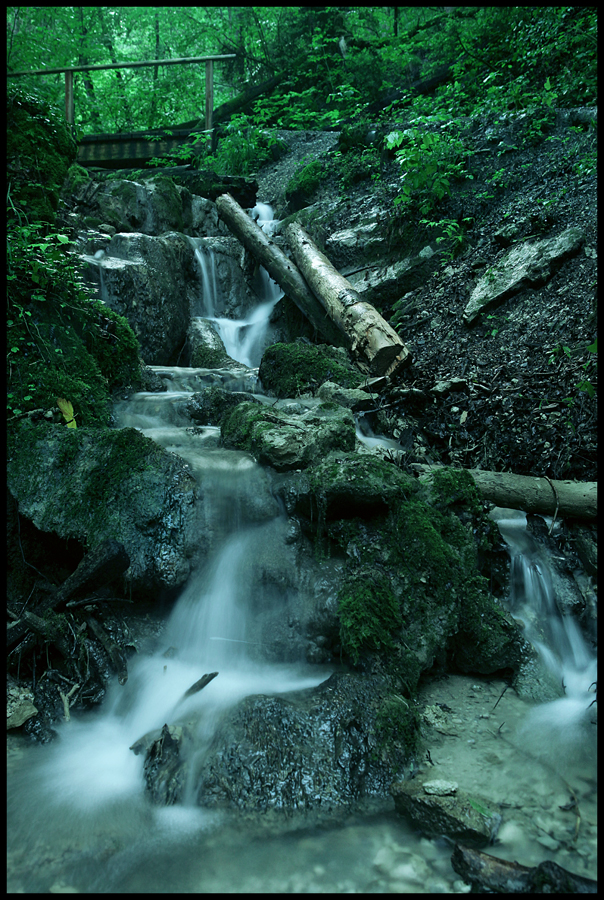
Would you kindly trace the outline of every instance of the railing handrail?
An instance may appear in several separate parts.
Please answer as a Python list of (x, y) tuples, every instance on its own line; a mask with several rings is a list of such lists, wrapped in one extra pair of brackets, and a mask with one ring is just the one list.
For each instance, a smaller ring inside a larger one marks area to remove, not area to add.
[(93, 71), (124, 68), (134, 68), (148, 66), (181, 64), (201, 62), (235, 58), (236, 54), (221, 55), (187, 58), (139, 61), (140, 62), (121, 63), (68, 67), (69, 66), (53, 69), (47, 69), (33, 70), (21, 72), (7, 72), (7, 77), (18, 77), (28, 75), (57, 74), (64, 72), (74, 72)]
[(65, 115), (68, 124), (73, 125), (75, 120), (74, 103), (73, 72), (93, 71), (150, 66), (182, 64), (205, 62), (206, 71), (205, 88), (205, 114), (206, 130), (210, 131), (212, 127), (213, 101), (213, 61), (236, 58), (236, 53), (211, 56), (158, 60), (151, 60), (127, 63), (118, 63), (70, 67), (51, 69), (33, 70), (26, 72), (7, 73), (7, 77), (16, 77), (28, 75), (54, 74), (65, 73)]

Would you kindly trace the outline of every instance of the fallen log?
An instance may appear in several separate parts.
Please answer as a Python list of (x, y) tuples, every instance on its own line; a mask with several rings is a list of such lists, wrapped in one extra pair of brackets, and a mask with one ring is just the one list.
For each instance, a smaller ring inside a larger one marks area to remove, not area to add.
[(535, 867), (527, 867), (514, 862), (499, 859), (488, 854), (456, 844), (451, 859), (452, 868), (476, 891), (491, 891), (501, 893), (597, 893), (597, 881), (571, 873), (553, 862), (547, 860)]
[(337, 346), (350, 346), (346, 334), (329, 318), (321, 304), (309, 288), (296, 266), (245, 212), (228, 192), (216, 199), (216, 205), (220, 217), (248, 251), (253, 254), (286, 294), (296, 305), (326, 341)]
[(367, 365), (371, 374), (376, 375), (388, 374), (396, 368), (411, 364), (411, 354), (396, 332), (368, 302), (363, 300), (350, 284), (332, 265), (327, 258), (316, 246), (298, 223), (290, 223), (286, 229), (286, 236), (299, 269), (313, 292), (320, 301), (329, 316), (348, 337), (350, 348), (359, 361)]
[[(85, 555), (75, 570), (58, 589), (37, 605), (33, 612), (37, 616), (42, 617), (49, 609), (56, 609), (73, 597), (84, 592), (91, 592), (105, 585), (124, 572), (130, 565), (129, 557), (123, 545), (113, 538), (101, 543)], [(30, 628), (24, 616), (17, 621), (9, 624), (7, 628), (7, 646), (11, 646), (22, 638)]]
[[(535, 477), (471, 469), (466, 470), (472, 477), (479, 493), (483, 500), (491, 501), (501, 507), (521, 510), (528, 513), (585, 519), (595, 519), (597, 515), (597, 483), (554, 480), (544, 477)], [(442, 467), (414, 462), (410, 467), (427, 476)]]

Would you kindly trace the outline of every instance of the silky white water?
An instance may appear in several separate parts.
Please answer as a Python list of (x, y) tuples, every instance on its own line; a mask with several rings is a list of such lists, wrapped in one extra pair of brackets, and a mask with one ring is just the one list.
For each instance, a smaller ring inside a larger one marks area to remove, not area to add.
[(539, 705), (528, 713), (522, 732), (528, 746), (561, 769), (573, 754), (580, 753), (592, 729), (594, 691), (597, 680), (597, 660), (595, 652), (573, 616), (562, 614), (558, 605), (547, 560), (543, 551), (527, 530), (526, 514), (516, 511), (499, 511), (494, 514), (501, 533), (509, 548), (511, 563), (511, 587), (509, 606), (513, 616), (523, 623), (526, 636), (537, 650), (544, 665), (555, 681), (564, 691), (564, 697)]
[[(286, 523), (277, 513), (258, 524), (250, 514), (250, 503), (265, 487), (263, 472), (246, 453), (220, 448), (218, 427), (191, 428), (182, 406), (204, 385), (215, 383), (251, 390), (256, 382), (248, 373), (155, 366), (167, 390), (162, 394), (140, 393), (115, 407), (116, 424), (138, 428), (170, 451), (180, 454), (204, 486), (203, 539), (209, 542), (208, 560), (191, 576), (158, 638), (129, 660), (127, 684), (112, 683), (102, 707), (58, 727), (58, 738), (48, 746), (31, 746), (19, 735), (9, 740), (8, 823), (9, 892), (355, 892), (444, 893), (468, 892), (450, 865), (451, 845), (445, 840), (427, 840), (396, 815), (388, 798), (332, 821), (309, 817), (302, 822), (284, 820), (279, 830), (268, 830), (261, 818), (243, 820), (237, 811), (212, 811), (194, 806), (194, 780), (188, 784), (184, 803), (170, 808), (154, 808), (145, 796), (142, 756), (128, 749), (147, 732), (181, 720), (195, 723), (197, 753), (202, 753), (222, 714), (242, 697), (256, 693), (277, 693), (317, 685), (330, 671), (303, 664), (277, 665), (261, 662), (248, 633), (253, 599), (248, 571), (261, 553), (270, 554), (273, 540)], [(567, 695), (549, 704), (533, 705), (519, 698), (498, 679), (452, 676), (427, 682), (420, 690), (420, 707), (444, 703), (452, 712), (446, 735), (431, 736), (431, 762), (419, 760), (432, 777), (450, 778), (502, 805), (503, 823), (497, 843), (487, 852), (531, 866), (549, 858), (577, 873), (596, 876), (595, 732), (588, 679), (595, 678), (593, 653), (570, 623), (558, 623), (551, 610), (546, 561), (527, 546), (519, 555), (512, 604), (538, 644), (551, 669), (566, 682)], [(228, 354), (247, 365), (246, 322), (239, 325)], [(580, 840), (574, 841), (576, 814), (564, 810), (570, 784), (582, 810)], [(182, 695), (205, 673), (220, 673), (204, 689), (181, 702)], [(202, 284), (215, 298), (220, 294), (209, 267)], [(358, 436), (371, 449), (380, 438), (363, 433)], [(540, 754), (544, 747), (556, 747), (557, 760)], [(266, 326), (268, 299), (258, 323)], [(268, 210), (260, 210), (265, 222), (270, 221)]]
[[(201, 288), (202, 318), (211, 323), (221, 337), (227, 353), (232, 359), (250, 367), (258, 367), (265, 347), (267, 330), (271, 314), (277, 303), (283, 295), (283, 291), (261, 266), (258, 273), (258, 293), (263, 300), (242, 319), (237, 320), (221, 315), (223, 304), (217, 275), (215, 255), (211, 247), (205, 247), (202, 239), (192, 240), (195, 255), (201, 274)], [(268, 236), (274, 233), (275, 222), (271, 207), (265, 204), (257, 204), (252, 211), (252, 217)]]

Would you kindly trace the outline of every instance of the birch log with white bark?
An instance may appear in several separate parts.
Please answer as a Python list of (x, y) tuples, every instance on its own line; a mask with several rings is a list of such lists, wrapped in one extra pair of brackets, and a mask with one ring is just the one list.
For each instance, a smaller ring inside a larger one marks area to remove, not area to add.
[[(578, 482), (520, 475), (473, 469), (468, 470), (482, 499), (494, 502), (497, 506), (545, 515), (586, 519), (595, 519), (597, 515), (597, 482)], [(411, 466), (420, 473), (429, 475), (441, 467), (415, 463)]]
[(217, 198), (216, 205), (220, 217), (242, 244), (260, 263), (307, 318), (324, 339), (333, 345), (350, 347), (350, 342), (345, 332), (332, 321), (305, 281), (295, 264), (285, 254), (246, 213), (230, 194), (226, 193)]
[(365, 364), (373, 375), (388, 374), (397, 368), (411, 364), (411, 354), (398, 335), (372, 305), (362, 299), (352, 286), (334, 267), (327, 258), (316, 246), (298, 223), (292, 223), (284, 230), (296, 263), (309, 286), (321, 303), (330, 317), (349, 337), (351, 350), (359, 362)]

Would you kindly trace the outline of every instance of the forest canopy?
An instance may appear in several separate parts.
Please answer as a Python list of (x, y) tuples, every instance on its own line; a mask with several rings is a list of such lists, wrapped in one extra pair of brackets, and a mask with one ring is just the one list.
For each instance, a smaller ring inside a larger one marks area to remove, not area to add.
[[(596, 103), (596, 7), (89, 7), (7, 7), (7, 73), (53, 68), (230, 54), (235, 58), (214, 63), (214, 104), (217, 108), (250, 87), (281, 75), (275, 90), (256, 99), (246, 111), (258, 125), (288, 128), (335, 128), (357, 116), (387, 109), (390, 115), (413, 102), (420, 114), (443, 112), (466, 116), (481, 108), (518, 110), (537, 105), (578, 106)], [(141, 130), (170, 126), (205, 116), (205, 67), (203, 63), (75, 73), (75, 125), (80, 134)], [(8, 82), (41, 95), (51, 106), (64, 107), (64, 75), (58, 74), (9, 78)]]

